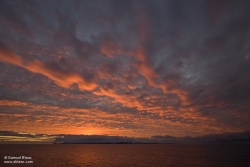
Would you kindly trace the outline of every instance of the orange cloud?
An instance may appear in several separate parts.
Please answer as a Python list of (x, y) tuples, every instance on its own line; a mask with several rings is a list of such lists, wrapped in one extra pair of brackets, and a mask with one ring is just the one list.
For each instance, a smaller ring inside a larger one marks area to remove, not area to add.
[(148, 82), (149, 85), (153, 87), (160, 88), (162, 89), (164, 93), (171, 93), (175, 94), (179, 97), (182, 102), (182, 104), (186, 105), (190, 104), (190, 101), (187, 95), (188, 95), (188, 92), (178, 87), (178, 79), (177, 82), (174, 78), (174, 80), (169, 80), (168, 82), (156, 83), (155, 80), (156, 79), (160, 76), (159, 75), (157, 72), (156, 73), (148, 61), (146, 56), (146, 52), (144, 48), (142, 47), (138, 47), (138, 49), (130, 54), (131, 54), (138, 59), (141, 63), (135, 66), (139, 69), (140, 74), (141, 74), (145, 77)]
[(124, 49), (117, 44), (111, 39), (109, 38), (105, 38), (107, 39), (103, 39), (100, 49), (102, 53), (109, 57), (112, 57), (117, 54), (123, 54), (125, 52)]
[(29, 104), (26, 102), (22, 102), (14, 100), (9, 100), (3, 99), (5, 100), (0, 100), (0, 106), (26, 106)]
[(139, 101), (137, 100), (135, 96), (123, 94), (121, 95), (114, 92), (114, 90), (108, 89), (106, 89), (100, 88), (100, 91), (97, 91), (93, 92), (95, 95), (102, 96), (104, 95), (112, 98), (115, 99), (116, 102), (120, 102), (121, 103), (125, 106), (133, 108), (135, 107), (139, 109), (143, 107)]
[[(223, 124), (219, 124), (213, 120), (204, 118), (197, 114), (197, 113), (184, 108), (177, 112), (175, 108), (169, 107), (165, 110), (159, 110), (163, 113), (160, 118), (155, 117), (158, 113), (133, 113), (121, 112), (119, 113), (105, 112), (96, 108), (87, 109), (75, 108), (69, 108), (40, 104), (28, 103), (28, 105), (24, 106), (22, 113), (0, 113), (0, 129), (15, 131), (19, 131), (31, 133), (62, 134), (86, 134), (115, 135), (143, 137), (149, 137), (153, 135), (160, 134), (170, 133), (176, 136), (184, 136), (188, 134), (197, 133), (207, 134), (213, 132), (223, 132), (223, 130), (232, 131), (238, 131), (237, 127), (224, 127)], [(105, 90), (103, 93), (109, 94), (127, 105), (138, 105), (135, 99), (128, 100), (124, 102), (128, 96), (123, 99), (111, 91)], [(1, 103), (7, 103), (13, 106), (19, 106), (24, 103), (22, 102), (6, 100)]]
[(153, 69), (148, 61), (146, 57), (146, 53), (144, 48), (143, 47), (139, 47), (133, 52), (135, 53), (132, 53), (133, 56), (137, 58), (140, 62), (136, 67), (138, 68), (140, 72), (149, 82), (149, 83), (151, 82), (150, 78), (155, 78), (159, 76)]
[(10, 63), (14, 65), (21, 66), (22, 66), (23, 62), (22, 58), (19, 56), (15, 54), (14, 54), (9, 50), (4, 48), (0, 48), (0, 61), (1, 61), (5, 63)]
[(22, 57), (13, 53), (9, 50), (0, 48), (0, 61), (18, 66), (26, 69), (34, 73), (37, 73), (45, 76), (52, 80), (58, 85), (62, 87), (67, 88), (71, 86), (74, 83), (78, 84), (79, 88), (82, 90), (92, 90), (97, 86), (94, 82), (86, 80), (78, 74), (74, 72), (69, 72), (58, 68), (54, 68), (49, 66), (44, 63), (37, 60), (29, 61), (27, 64), (26, 62)]

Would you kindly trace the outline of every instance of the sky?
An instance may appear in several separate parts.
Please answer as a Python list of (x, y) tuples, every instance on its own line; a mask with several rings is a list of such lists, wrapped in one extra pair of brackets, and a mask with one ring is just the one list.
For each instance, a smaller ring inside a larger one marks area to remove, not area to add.
[(55, 138), (59, 135), (106, 136), (115, 136), (119, 138), (158, 140), (167, 138), (182, 139), (188, 136), (192, 138), (199, 138), (215, 136), (226, 134), (247, 134), (249, 140), (250, 120), (250, 2), (246, 0), (196, 0), (192, 1), (180, 0), (131, 0), (100, 0), (90, 1), (62, 0), (58, 1), (48, 0), (38, 1), (32, 0), (28, 1), (0, 0), (0, 136), (0, 141), (15, 140), (22, 141), (24, 136), (29, 137), (36, 136), (43, 141), (43, 137)]

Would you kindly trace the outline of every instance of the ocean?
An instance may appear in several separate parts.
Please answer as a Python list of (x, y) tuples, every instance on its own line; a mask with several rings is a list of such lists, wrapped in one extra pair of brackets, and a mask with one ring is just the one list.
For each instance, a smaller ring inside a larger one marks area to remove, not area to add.
[(197, 144), (124, 144), (14, 144), (10, 145), (6, 144), (2, 144), (0, 147), (0, 151), (1, 161), (0, 166), (5, 166), (10, 167), (14, 166), (27, 167), (31, 166), (38, 167), (117, 167), (169, 167), (245, 167), (250, 167), (250, 144), (209, 144), (205, 145)]

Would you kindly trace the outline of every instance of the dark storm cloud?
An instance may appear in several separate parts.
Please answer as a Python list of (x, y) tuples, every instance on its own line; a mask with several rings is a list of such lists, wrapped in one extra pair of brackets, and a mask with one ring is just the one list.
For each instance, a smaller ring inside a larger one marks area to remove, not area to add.
[[(90, 109), (99, 109), (109, 113), (132, 113), (137, 116), (147, 113), (148, 119), (159, 119), (170, 122), (163, 122), (162, 132), (168, 123), (174, 126), (181, 124), (191, 133), (198, 125), (201, 129), (199, 133), (209, 133), (214, 130), (218, 132), (249, 130), (249, 121), (250, 79), (249, 75), (250, 67), (250, 3), (244, 0), (230, 1), (203, 0), (199, 1), (178, 1), (170, 0), (157, 2), (148, 0), (148, 1), (29, 1), (22, 2), (16, 1), (1, 1), (0, 21), (0, 52), (1, 74), (0, 99), (13, 99), (23, 102), (69, 108)], [(131, 122), (131, 127), (140, 127)]]
[(54, 37), (54, 43), (57, 45), (62, 46), (66, 45), (69, 47), (73, 47), (78, 56), (84, 58), (85, 60), (98, 54), (100, 54), (100, 51), (98, 47), (88, 42), (79, 40), (76, 36), (76, 27), (78, 23), (78, 21), (69, 14), (67, 13), (61, 13), (57, 12), (57, 19), (59, 24), (59, 28), (57, 29), (55, 34)]
[[(6, 2), (7, 3), (2, 2), (0, 8), (1, 12), (0, 16), (1, 20), (1, 31), (5, 32), (8, 31), (9, 26), (15, 31), (17, 32), (16, 35), (18, 34), (30, 37), (32, 37), (32, 33), (30, 29), (28, 24), (25, 22), (24, 18), (16, 8), (10, 5)], [(3, 34), (2, 34), (0, 35), (5, 35)], [(5, 36), (7, 35), (6, 33)]]

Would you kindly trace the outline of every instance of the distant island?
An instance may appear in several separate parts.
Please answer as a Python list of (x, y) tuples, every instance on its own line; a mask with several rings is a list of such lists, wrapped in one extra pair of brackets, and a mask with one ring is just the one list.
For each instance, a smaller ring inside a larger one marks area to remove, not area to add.
[(133, 142), (129, 141), (125, 142), (56, 142), (55, 140), (54, 144), (176, 144), (174, 143), (165, 143), (149, 142)]

